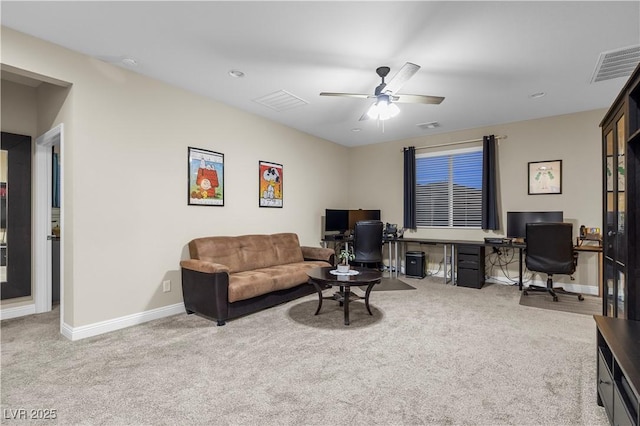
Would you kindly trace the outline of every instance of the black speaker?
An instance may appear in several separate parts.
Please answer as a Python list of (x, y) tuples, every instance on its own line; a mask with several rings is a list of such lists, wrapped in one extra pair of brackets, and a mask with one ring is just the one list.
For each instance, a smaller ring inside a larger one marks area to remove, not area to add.
[(424, 252), (414, 251), (408, 251), (405, 255), (405, 275), (408, 277), (423, 278), (426, 276), (425, 269), (426, 260)]

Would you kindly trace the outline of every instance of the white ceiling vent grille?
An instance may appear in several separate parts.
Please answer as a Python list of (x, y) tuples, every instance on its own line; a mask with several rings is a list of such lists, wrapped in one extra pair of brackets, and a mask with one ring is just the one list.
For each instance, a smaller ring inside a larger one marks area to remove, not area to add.
[(440, 123), (436, 121), (432, 122), (428, 122), (424, 123), (416, 124), (416, 126), (424, 130), (434, 129), (435, 128), (440, 127)]
[(600, 54), (596, 67), (592, 76), (591, 83), (622, 77), (628, 77), (636, 67), (640, 61), (640, 45), (636, 45), (606, 52)]
[(303, 106), (308, 104), (308, 102), (284, 90), (280, 90), (252, 100), (253, 101), (279, 112)]

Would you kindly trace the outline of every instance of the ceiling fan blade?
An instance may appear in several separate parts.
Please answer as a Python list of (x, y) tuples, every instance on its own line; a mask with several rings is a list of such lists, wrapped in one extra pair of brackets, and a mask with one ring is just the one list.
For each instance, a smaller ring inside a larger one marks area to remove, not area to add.
[(392, 95), (391, 98), (394, 102), (403, 103), (411, 103), (434, 104), (439, 104), (446, 98), (442, 97), (423, 95)]
[(365, 111), (361, 117), (360, 117), (358, 121), (365, 121), (370, 119), (370, 117), (368, 115), (368, 111), (369, 110)]
[(384, 89), (384, 93), (394, 93), (398, 91), (420, 68), (420, 66), (409, 62), (407, 62), (394, 76), (386, 85)]
[(374, 96), (365, 94), (343, 93), (327, 92), (322, 92), (321, 91), (320, 96), (332, 96), (347, 97), (362, 98), (366, 99)]

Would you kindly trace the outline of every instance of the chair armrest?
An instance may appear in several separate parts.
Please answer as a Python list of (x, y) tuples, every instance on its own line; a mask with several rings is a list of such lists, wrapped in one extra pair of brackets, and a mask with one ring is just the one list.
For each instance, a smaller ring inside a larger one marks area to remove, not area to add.
[(315, 247), (301, 246), (303, 256), (305, 260), (322, 260), (328, 262), (332, 265), (334, 265), (335, 255), (335, 250), (328, 248)]
[(211, 273), (224, 272), (229, 273), (229, 267), (225, 265), (196, 259), (189, 259), (180, 261), (180, 265), (182, 268), (204, 273)]

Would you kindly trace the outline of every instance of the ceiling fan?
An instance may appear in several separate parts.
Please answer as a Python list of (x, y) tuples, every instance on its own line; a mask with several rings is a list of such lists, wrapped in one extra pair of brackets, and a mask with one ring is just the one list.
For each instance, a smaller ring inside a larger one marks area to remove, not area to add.
[(335, 96), (373, 99), (377, 99), (360, 118), (359, 122), (371, 118), (381, 120), (386, 120), (397, 115), (400, 109), (394, 103), (407, 103), (440, 104), (445, 97), (422, 95), (400, 94), (396, 93), (421, 67), (408, 61), (394, 76), (387, 84), (384, 79), (390, 73), (390, 68), (386, 66), (377, 67), (376, 72), (381, 79), (381, 83), (376, 87), (373, 95), (348, 93), (321, 92), (319, 96)]

